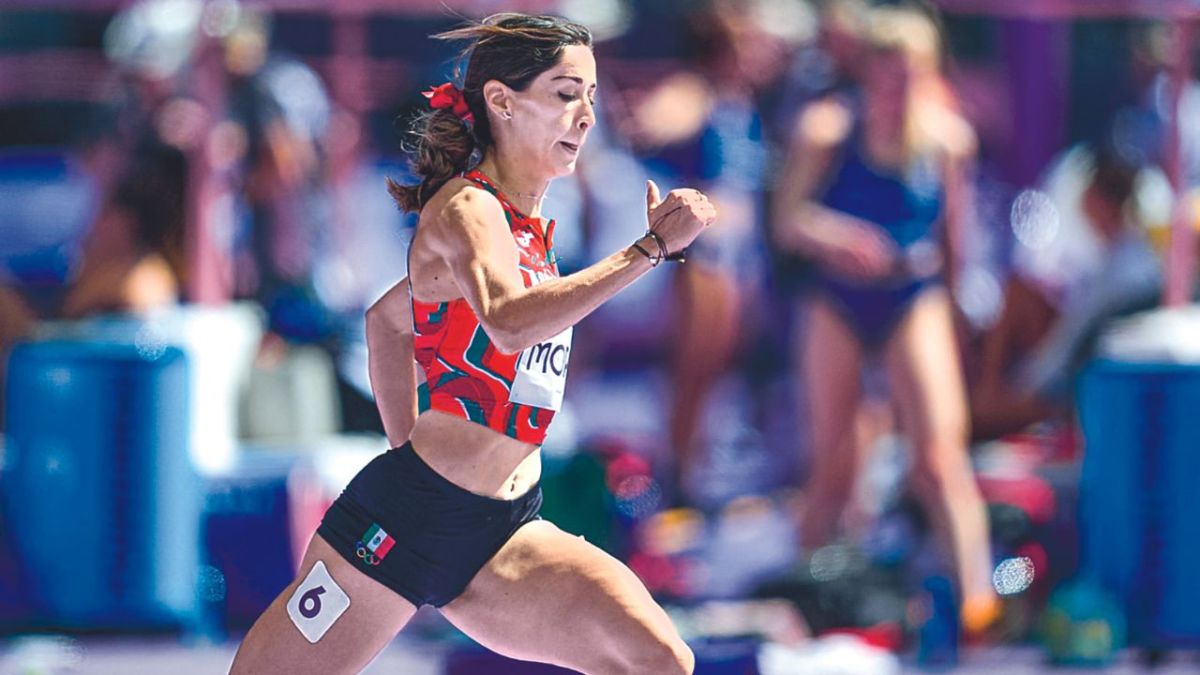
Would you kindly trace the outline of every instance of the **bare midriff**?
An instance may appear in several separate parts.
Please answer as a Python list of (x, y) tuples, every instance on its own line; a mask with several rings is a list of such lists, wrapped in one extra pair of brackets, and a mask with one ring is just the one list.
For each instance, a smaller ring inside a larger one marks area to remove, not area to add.
[(541, 472), (540, 446), (529, 444), (499, 433), (479, 424), (435, 410), (429, 410), (419, 414), (410, 436), (414, 451), (428, 465), (446, 479), (468, 491), (495, 499), (512, 500), (524, 494), (537, 483)]

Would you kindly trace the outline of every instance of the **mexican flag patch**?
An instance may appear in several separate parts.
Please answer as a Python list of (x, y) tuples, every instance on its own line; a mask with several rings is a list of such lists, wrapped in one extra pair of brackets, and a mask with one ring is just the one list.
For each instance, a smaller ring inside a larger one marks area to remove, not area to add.
[(369, 564), (376, 565), (385, 558), (395, 544), (395, 539), (389, 535), (377, 524), (373, 524), (362, 537), (358, 547), (359, 557), (364, 559)]

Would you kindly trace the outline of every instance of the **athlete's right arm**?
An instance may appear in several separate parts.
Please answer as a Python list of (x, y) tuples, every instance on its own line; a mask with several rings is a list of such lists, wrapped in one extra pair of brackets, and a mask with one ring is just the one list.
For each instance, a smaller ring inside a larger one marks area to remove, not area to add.
[(413, 322), (409, 294), (409, 279), (405, 278), (396, 284), (366, 311), (366, 333), (368, 348), (368, 368), (370, 383), (388, 440), (393, 448), (407, 441), (418, 416), (417, 388), (419, 375), (413, 352)]
[(815, 210), (823, 208), (814, 201), (822, 180), (832, 164), (834, 148), (849, 133), (847, 111), (832, 101), (822, 100), (808, 104), (798, 117), (792, 140), (776, 183), (769, 222), (772, 239), (777, 246), (789, 252), (819, 255), (820, 244), (826, 239), (820, 227), (813, 225)]
[[(429, 241), (434, 250), (446, 260), (460, 290), (477, 315), (495, 346), (504, 353), (515, 353), (550, 338), (578, 322), (651, 268), (648, 258), (630, 246), (574, 274), (525, 287), (518, 268), (519, 254), (498, 200), (477, 189), (463, 189), (449, 199), (436, 220), (436, 229)], [(684, 249), (715, 216), (715, 211), (704, 195), (694, 190), (674, 190), (662, 201), (652, 183), (648, 191), (649, 216), (655, 232), (663, 239), (672, 253)], [(646, 236), (639, 242), (646, 251), (657, 251), (657, 246)]]

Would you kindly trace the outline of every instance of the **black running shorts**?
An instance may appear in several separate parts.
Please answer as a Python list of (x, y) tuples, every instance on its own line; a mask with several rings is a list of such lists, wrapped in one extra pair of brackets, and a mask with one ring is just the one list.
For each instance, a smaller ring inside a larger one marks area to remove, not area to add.
[(460, 595), (477, 572), (491, 559), (522, 525), (538, 518), (543, 498), (539, 483), (515, 500), (500, 500), (472, 493), (447, 480), (426, 464), (407, 443), (375, 458), (354, 478), (325, 514), (317, 533), (357, 569), (386, 586), (418, 607), (428, 604), (439, 608)]

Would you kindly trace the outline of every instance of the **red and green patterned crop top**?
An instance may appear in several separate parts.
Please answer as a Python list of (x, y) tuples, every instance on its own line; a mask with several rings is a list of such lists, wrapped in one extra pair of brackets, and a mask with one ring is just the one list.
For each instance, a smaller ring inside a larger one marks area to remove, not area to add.
[[(425, 303), (412, 298), (415, 359), (425, 374), (425, 383), (419, 397), (421, 411), (432, 409), (469, 420), (521, 441), (539, 445), (543, 442), (551, 420), (561, 406), (571, 345), (571, 329), (516, 354), (503, 354), (495, 347), (469, 304), (464, 298), (442, 303)], [(519, 269), (527, 288), (558, 274), (553, 248), (554, 220), (549, 221), (543, 233), (540, 220), (527, 217), (481, 172), (474, 170), (461, 175), (496, 197), (502, 206), (520, 255)]]

